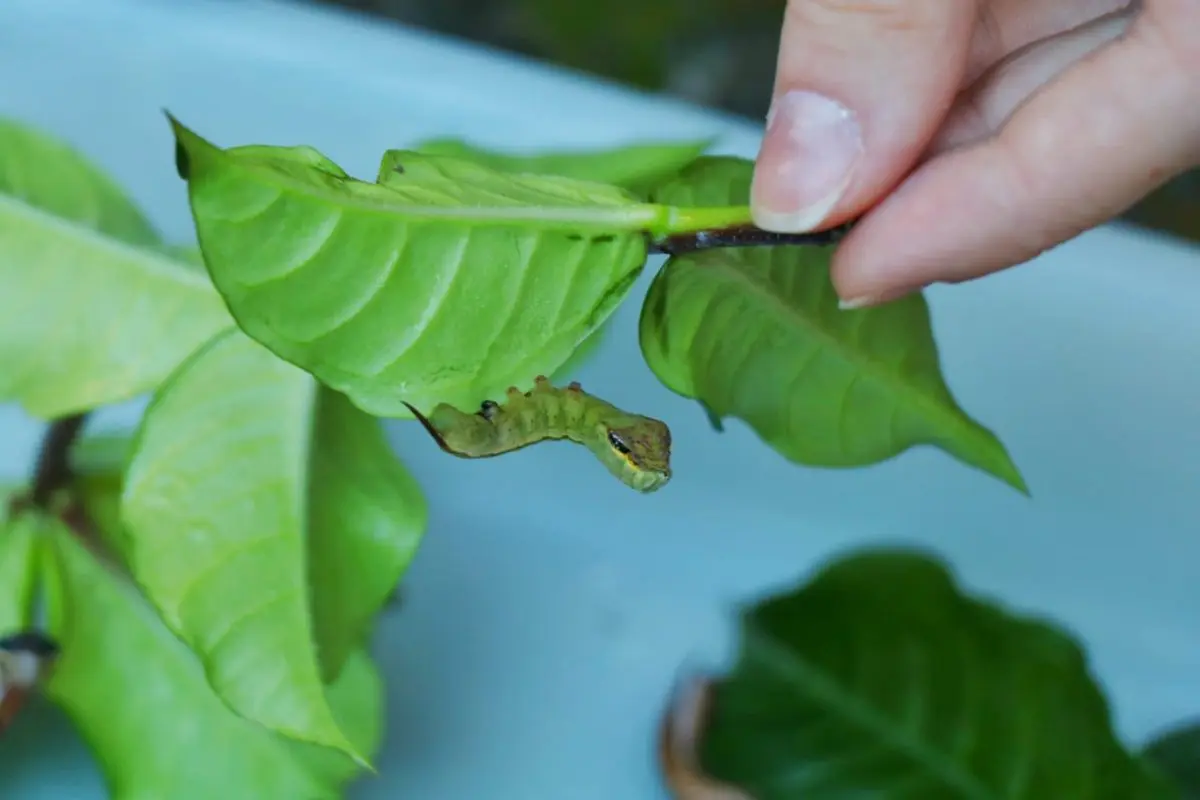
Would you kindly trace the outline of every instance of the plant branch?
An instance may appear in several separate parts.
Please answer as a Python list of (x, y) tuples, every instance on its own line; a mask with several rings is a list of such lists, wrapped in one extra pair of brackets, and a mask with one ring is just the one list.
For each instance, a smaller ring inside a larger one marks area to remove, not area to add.
[(803, 233), (780, 233), (768, 231), (749, 225), (710, 229), (666, 236), (650, 243), (651, 252), (673, 256), (696, 251), (725, 248), (795, 245), (824, 246), (835, 244), (847, 234), (853, 225), (854, 221), (823, 231)]
[(50, 424), (41, 444), (35, 468), (29, 499), (30, 504), (39, 509), (48, 510), (55, 493), (69, 485), (73, 477), (70, 461), (71, 447), (82, 432), (87, 416), (84, 412), (56, 420)]

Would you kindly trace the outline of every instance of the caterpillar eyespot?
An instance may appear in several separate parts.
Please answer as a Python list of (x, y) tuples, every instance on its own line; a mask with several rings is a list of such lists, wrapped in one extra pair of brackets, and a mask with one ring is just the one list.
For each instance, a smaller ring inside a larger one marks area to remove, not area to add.
[(630, 449), (615, 431), (609, 430), (607, 436), (609, 444), (618, 452), (624, 455), (630, 454)]
[(546, 440), (569, 440), (585, 446), (619, 480), (639, 492), (654, 492), (671, 479), (670, 459), (671, 435), (666, 424), (656, 419), (627, 412), (585, 392), (576, 381), (563, 388), (553, 387), (545, 376), (537, 376), (532, 389), (523, 393), (515, 388), (507, 389), (504, 402), (484, 401), (476, 413), (466, 413), (446, 403), (439, 404), (426, 416), (410, 404), (404, 403), (444, 451), (463, 458), (493, 457)]

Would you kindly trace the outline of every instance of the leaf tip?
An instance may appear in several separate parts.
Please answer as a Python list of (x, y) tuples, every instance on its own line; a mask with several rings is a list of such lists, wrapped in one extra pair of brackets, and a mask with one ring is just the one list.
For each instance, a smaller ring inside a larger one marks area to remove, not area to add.
[(172, 129), (175, 140), (175, 161), (177, 173), (181, 179), (187, 181), (191, 180), (193, 163), (196, 156), (206, 151), (217, 151), (217, 147), (188, 128), (170, 112), (165, 109), (163, 111)]

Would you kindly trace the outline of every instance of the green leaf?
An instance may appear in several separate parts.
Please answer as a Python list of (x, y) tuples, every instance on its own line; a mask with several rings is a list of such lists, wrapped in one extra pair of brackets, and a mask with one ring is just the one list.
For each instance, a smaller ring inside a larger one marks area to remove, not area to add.
[(624, 299), (643, 267), (647, 252), (646, 234), (748, 217), (748, 209), (703, 209), (691, 212), (640, 202), (618, 187), (554, 176), (505, 174), (467, 160), (403, 151), (385, 153), (376, 184), (355, 180), (311, 147), (250, 146), (221, 150), (173, 120), (180, 173), (185, 177), (205, 265), (243, 331), (278, 355), (306, 370), (373, 415), (411, 418), (404, 400), (421, 409), (442, 402), (473, 408), (486, 398), (500, 398), (509, 385), (529, 385), (537, 374), (551, 375)]
[(318, 391), (309, 479), (308, 558), (314, 628), (324, 680), (335, 678), (349, 654), (363, 644), (376, 614), (380, 611), (413, 558), (426, 527), (428, 515), (427, 504), (420, 486), (395, 456), (379, 420), (365, 414), (339, 394), (323, 387)]
[(60, 141), (8, 120), (0, 122), (0, 306), (0, 402), (17, 401), (33, 416), (49, 419), (126, 400), (155, 388), (184, 357), (219, 329), (232, 323), (220, 297), (206, 278), (163, 255), (159, 238), (142, 215), (105, 174)]
[[(37, 531), (39, 524), (39, 516), (29, 513), (19, 514), (12, 518), (6, 518), (4, 509), (0, 506), (0, 636), (8, 635), (28, 628), (31, 623), (37, 571), (38, 551)], [(0, 492), (0, 504), (7, 503), (7, 493)]]
[(1143, 751), (1144, 758), (1166, 775), (1179, 788), (1181, 800), (1200, 800), (1200, 723), (1193, 720), (1170, 729), (1154, 739)]
[[(213, 694), (194, 655), (162, 623), (132, 585), (98, 561), (61, 527), (52, 538), (45, 569), (51, 632), (63, 646), (47, 689), (50, 697), (68, 713), (97, 758), (107, 782), (110, 795), (117, 800), (207, 800), (214, 797), (339, 798), (341, 785), (357, 773), (349, 757), (289, 740), (235, 714)], [(328, 689), (328, 699), (359, 752), (372, 753), (379, 747), (382, 683), (369, 659), (360, 651), (349, 661), (338, 682)]]
[[(830, 247), (783, 246), (699, 251), (669, 259), (654, 280), (643, 304), (639, 338), (644, 359), (660, 381), (675, 393), (701, 401), (714, 420), (729, 416), (744, 420), (766, 443), (792, 462), (819, 467), (854, 467), (879, 463), (918, 445), (933, 445), (1027, 494), (1026, 483), (999, 438), (960, 408), (943, 379), (926, 301), (919, 293), (882, 306), (851, 311), (841, 310), (829, 274)], [(676, 201), (714, 202), (724, 192), (747, 192), (749, 162), (715, 158), (689, 172), (692, 188), (682, 181), (661, 191)]]
[(237, 330), (220, 336), (187, 362), (159, 393), (145, 414), (128, 470), (121, 505), (130, 568), (169, 626), (197, 652), (217, 693), (239, 713), (294, 738), (353, 752), (325, 703), (321, 677), (337, 675), (347, 653), (360, 644), (374, 613), (382, 606), (410, 559), (425, 525), (426, 507), (418, 487), (389, 452), (377, 422)]
[(65, 142), (16, 120), (0, 118), (0, 194), (60, 220), (134, 246), (155, 247), (161, 243), (160, 237), (150, 222), (110, 176)]
[(649, 198), (652, 202), (681, 207), (721, 206), (748, 202), (754, 165), (753, 161), (739, 157), (727, 155), (699, 156), (682, 169), (672, 179), (664, 181), (650, 192)]
[(130, 435), (107, 433), (85, 435), (74, 444), (70, 454), (73, 479), (73, 492), (87, 520), (109, 550), (125, 558), (126, 537), (122, 533), (120, 522), (120, 497), (124, 471), (131, 451), (132, 441)]
[(560, 384), (573, 378), (583, 366), (595, 356), (598, 349), (607, 335), (612, 325), (611, 319), (603, 325), (592, 332), (576, 349), (567, 360), (550, 376), (553, 383)]
[(1175, 797), (1163, 781), (1123, 748), (1113, 732), (1108, 704), (1090, 673), (1085, 655), (1072, 639), (1056, 627), (965, 595), (942, 563), (917, 553), (884, 550), (853, 555), (825, 567), (805, 587), (767, 599), (743, 613), (740, 654), (731, 675), (714, 685), (707, 727), (700, 736), (700, 758), (704, 771), (720, 781), (746, 789), (755, 800), (817, 800), (853, 797), (996, 800), (1124, 800)]
[(414, 149), (422, 153), (451, 156), (479, 163), (501, 172), (557, 175), (570, 178), (612, 184), (640, 194), (644, 193), (651, 187), (671, 178), (698, 157), (713, 144), (713, 139), (673, 142), (646, 142), (599, 150), (583, 150), (522, 154), (493, 151), (459, 139), (439, 138), (420, 143)]

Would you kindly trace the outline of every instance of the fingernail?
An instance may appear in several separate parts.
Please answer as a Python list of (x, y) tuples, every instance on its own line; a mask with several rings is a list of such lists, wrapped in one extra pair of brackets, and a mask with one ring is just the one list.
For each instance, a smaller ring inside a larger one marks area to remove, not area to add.
[(768, 115), (766, 131), (757, 162), (751, 189), (752, 214), (757, 227), (778, 232), (803, 232), (811, 230), (822, 222), (844, 194), (863, 149), (861, 130), (855, 115), (840, 103), (822, 95), (807, 91), (789, 91), (775, 99)]
[(840, 310), (853, 310), (876, 306), (901, 299), (919, 290), (915, 288), (901, 288), (874, 294), (860, 295), (845, 299), (839, 299), (838, 306)]

